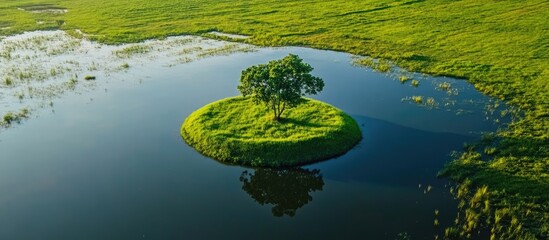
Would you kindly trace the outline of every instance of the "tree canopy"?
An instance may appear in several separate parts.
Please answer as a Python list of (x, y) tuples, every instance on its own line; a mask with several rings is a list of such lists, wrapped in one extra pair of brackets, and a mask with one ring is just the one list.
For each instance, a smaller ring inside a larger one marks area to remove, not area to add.
[(310, 65), (306, 63), (297, 55), (290, 54), (282, 59), (270, 61), (266, 64), (260, 64), (256, 66), (251, 66), (242, 72), (238, 89), (244, 96), (251, 96), (256, 103), (263, 103), (272, 110), (275, 120), (280, 120), (283, 112), (287, 109), (298, 105), (301, 101), (303, 95), (313, 95), (318, 93), (323, 90), (324, 84), (323, 80), (310, 74), (313, 69)]

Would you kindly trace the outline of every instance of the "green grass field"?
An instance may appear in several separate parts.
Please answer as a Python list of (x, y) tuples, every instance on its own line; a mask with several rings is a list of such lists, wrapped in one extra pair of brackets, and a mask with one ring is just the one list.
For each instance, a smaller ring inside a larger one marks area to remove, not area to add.
[(287, 109), (283, 115), (280, 121), (273, 120), (272, 111), (263, 104), (256, 104), (252, 98), (232, 97), (209, 104), (191, 114), (184, 122), (181, 128), (181, 133), (185, 141), (203, 154), (225, 163), (261, 167), (289, 167), (329, 159), (344, 153), (356, 145), (362, 138), (361, 132), (355, 120), (340, 110), (330, 105), (311, 99), (306, 99), (296, 107)]
[[(386, 59), (413, 71), (464, 78), (486, 94), (502, 99), (521, 110), (521, 117), (504, 130), (487, 136), (480, 145), (472, 146), (442, 173), (463, 184), (469, 179), (472, 187), (486, 186), (490, 200), (490, 211), (470, 211), (468, 216), (484, 214), (483, 221), (492, 226), (499, 211), (509, 211), (509, 220), (498, 222), (539, 238), (549, 235), (549, 19), (549, 3), (545, 0), (464, 0), (460, 1), (440, 0), (325, 0), (309, 0), (305, 1), (271, 0), (169, 0), (159, 1), (137, 0), (112, 1), (102, 0), (73, 0), (19, 1), (0, 0), (0, 34), (5, 35), (40, 29), (63, 29), (69, 31), (80, 29), (92, 39), (108, 43), (132, 42), (181, 34), (202, 34), (213, 30), (252, 36), (245, 41), (259, 45), (296, 45), (341, 51)], [(495, 239), (514, 238), (523, 233), (500, 233), (496, 231)], [(471, 232), (468, 227), (461, 227), (462, 237)], [(66, 8), (68, 12), (38, 10)], [(464, 199), (471, 200), (472, 196), (462, 195)]]

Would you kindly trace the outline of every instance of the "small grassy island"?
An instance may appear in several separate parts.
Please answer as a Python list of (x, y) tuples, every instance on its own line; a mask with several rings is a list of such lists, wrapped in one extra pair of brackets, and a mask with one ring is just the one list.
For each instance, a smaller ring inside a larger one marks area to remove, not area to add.
[(282, 167), (299, 165), (332, 158), (345, 153), (357, 144), (362, 138), (361, 132), (355, 120), (340, 110), (328, 104), (315, 100), (303, 98), (301, 104), (294, 108), (288, 109), (284, 118), (279, 121), (273, 121), (271, 112), (263, 106), (255, 104), (251, 97), (234, 97), (211, 103), (192, 113), (184, 122), (181, 128), (181, 134), (186, 142), (200, 152), (205, 155), (226, 163), (252, 166), (271, 167)]
[(282, 59), (250, 67), (242, 72), (238, 89), (244, 95), (214, 102), (192, 113), (184, 122), (181, 128), (181, 134), (186, 142), (205, 155), (227, 163), (261, 167), (289, 167), (329, 159), (347, 152), (362, 139), (361, 132), (355, 120), (340, 110), (328, 104), (306, 98), (302, 96), (316, 94), (323, 90), (324, 84), (323, 80), (310, 74), (313, 68), (296, 55), (290, 54)]

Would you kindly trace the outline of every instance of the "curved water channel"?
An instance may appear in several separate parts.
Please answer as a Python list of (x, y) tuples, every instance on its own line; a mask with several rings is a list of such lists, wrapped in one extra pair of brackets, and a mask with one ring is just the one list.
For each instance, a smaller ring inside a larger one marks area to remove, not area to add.
[[(402, 72), (380, 73), (352, 65), (353, 56), (345, 53), (291, 47), (279, 48), (257, 48), (252, 52), (239, 52), (221, 56), (211, 56), (172, 65), (164, 58), (143, 58), (138, 55), (123, 60), (132, 67), (124, 71), (96, 72), (95, 87), (57, 99), (51, 110), (43, 109), (21, 125), (16, 125), (0, 132), (0, 239), (432, 239), (436, 235), (442, 237), (445, 227), (451, 224), (456, 215), (456, 203), (450, 194), (447, 180), (436, 178), (436, 173), (448, 161), (453, 150), (461, 150), (464, 143), (478, 140), (482, 131), (493, 131), (499, 126), (487, 109), (494, 102), (463, 81)], [(180, 124), (190, 113), (208, 103), (222, 98), (238, 95), (236, 88), (241, 71), (249, 66), (284, 57), (289, 53), (297, 54), (316, 69), (312, 72), (325, 80), (325, 90), (314, 98), (330, 103), (353, 116), (361, 127), (364, 138), (353, 150), (338, 158), (298, 168), (281, 170), (255, 169), (224, 165), (200, 155), (184, 143), (179, 134)], [(411, 86), (410, 82), (401, 83), (398, 79), (402, 74), (421, 81), (418, 87)], [(422, 104), (411, 100), (412, 96), (423, 96)], [(9, 101), (3, 101), (2, 108), (11, 106)], [(451, 84), (451, 88), (441, 88), (441, 83)]]

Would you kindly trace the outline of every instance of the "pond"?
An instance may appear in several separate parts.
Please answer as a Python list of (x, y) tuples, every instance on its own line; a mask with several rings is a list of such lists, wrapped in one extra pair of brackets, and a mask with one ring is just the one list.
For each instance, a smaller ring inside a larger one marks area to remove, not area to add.
[[(492, 114), (496, 102), (477, 92), (464, 81), (404, 72), (396, 69), (390, 73), (381, 73), (352, 65), (353, 56), (345, 53), (290, 47), (280, 48), (257, 48), (252, 52), (233, 52), (227, 55), (210, 56), (179, 64), (168, 64), (164, 58), (143, 58), (138, 55), (125, 59), (131, 67), (125, 71), (98, 72), (94, 88), (65, 94), (51, 108), (44, 108), (24, 123), (0, 132), (0, 239), (7, 239), (341, 239), (432, 239), (436, 235), (441, 236), (456, 216), (457, 205), (450, 193), (448, 180), (436, 179), (436, 172), (451, 159), (450, 152), (463, 149), (464, 143), (478, 140), (482, 131), (495, 131), (500, 125)], [(356, 119), (362, 130), (364, 139), (351, 151), (338, 158), (298, 168), (282, 170), (256, 169), (225, 165), (201, 155), (184, 143), (179, 133), (180, 124), (193, 111), (212, 101), (239, 94), (236, 88), (241, 71), (249, 66), (284, 57), (289, 53), (297, 54), (316, 69), (312, 73), (325, 79), (325, 90), (314, 98), (327, 102), (343, 110)], [(402, 74), (421, 81), (418, 87), (398, 81)], [(411, 100), (415, 96), (424, 97), (421, 103)], [(6, 109), (11, 106), (9, 101), (4, 101), (1, 107)], [(440, 84), (451, 84), (451, 89)]]

